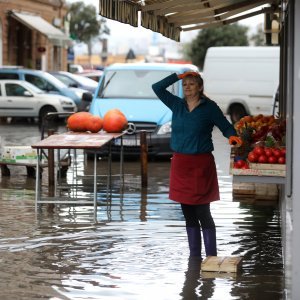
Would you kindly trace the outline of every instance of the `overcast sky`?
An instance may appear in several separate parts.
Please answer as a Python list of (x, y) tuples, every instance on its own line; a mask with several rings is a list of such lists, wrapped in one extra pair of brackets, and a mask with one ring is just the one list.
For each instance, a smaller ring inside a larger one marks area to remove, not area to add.
[[(132, 26), (108, 19), (107, 24), (110, 29), (109, 41), (109, 45), (110, 51), (117, 53), (123, 52), (127, 52), (130, 46), (138, 50), (140, 48), (147, 47), (155, 40), (159, 39), (159, 43), (165, 43), (175, 47), (177, 43), (169, 39), (164, 37), (160, 34), (156, 34), (151, 31), (140, 26), (136, 28)], [(263, 23), (264, 17), (262, 14), (257, 16), (240, 21), (240, 23), (253, 28), (257, 28), (257, 25)], [(196, 35), (198, 31), (191, 31), (187, 32), (181, 32), (181, 41), (184, 43), (191, 41)], [(90, 5), (95, 5), (98, 11), (98, 0), (79, 0), (83, 2), (87, 5), (92, 4)], [(78, 0), (67, 0), (67, 3), (78, 2)]]
[[(150, 34), (150, 30), (145, 29), (141, 27), (136, 28), (116, 21), (108, 20), (108, 24), (112, 31), (114, 35), (116, 35), (120, 37), (133, 37), (137, 35)], [(246, 19), (239, 22), (250, 27), (256, 27), (258, 24), (263, 23), (264, 18), (263, 15), (259, 15), (254, 17)], [(88, 5), (90, 5), (88, 4), (95, 5), (98, 11), (98, 5), (99, 1), (97, 0), (80, 0), (81, 1)], [(68, 0), (66, 1), (70, 3), (74, 2), (78, 2), (79, 0)], [(184, 36), (187, 33), (183, 33)]]

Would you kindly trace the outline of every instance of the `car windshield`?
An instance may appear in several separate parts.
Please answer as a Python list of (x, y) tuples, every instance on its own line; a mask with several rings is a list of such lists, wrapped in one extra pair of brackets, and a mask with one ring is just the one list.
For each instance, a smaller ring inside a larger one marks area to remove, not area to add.
[[(154, 99), (158, 97), (155, 94), (152, 89), (152, 84), (173, 73), (173, 71), (149, 70), (112, 70), (106, 72), (104, 76), (98, 93), (98, 97), (103, 98), (133, 98)], [(167, 89), (172, 93), (178, 96), (178, 82), (176, 82)]]

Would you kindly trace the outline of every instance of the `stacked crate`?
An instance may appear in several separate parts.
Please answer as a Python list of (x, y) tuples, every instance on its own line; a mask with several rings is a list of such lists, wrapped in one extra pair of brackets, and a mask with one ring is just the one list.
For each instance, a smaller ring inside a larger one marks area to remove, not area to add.
[(278, 184), (270, 183), (247, 183), (233, 182), (233, 201), (235, 201), (252, 204), (275, 204), (271, 202), (277, 202), (279, 198), (279, 191)]

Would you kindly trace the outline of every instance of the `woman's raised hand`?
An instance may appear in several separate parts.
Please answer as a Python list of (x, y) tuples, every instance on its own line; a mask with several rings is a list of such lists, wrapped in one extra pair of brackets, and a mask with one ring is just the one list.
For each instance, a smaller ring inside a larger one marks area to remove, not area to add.
[(185, 78), (187, 76), (199, 76), (201, 75), (197, 72), (192, 71), (188, 71), (183, 73), (178, 75), (178, 78), (181, 79)]

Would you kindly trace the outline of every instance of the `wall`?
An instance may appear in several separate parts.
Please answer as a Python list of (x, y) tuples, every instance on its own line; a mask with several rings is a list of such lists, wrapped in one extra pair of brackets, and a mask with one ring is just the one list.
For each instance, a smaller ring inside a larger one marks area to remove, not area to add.
[(1, 18), (0, 19), (0, 67), (3, 63), (3, 59), (2, 55), (3, 51), (3, 32)]
[[(117, 63), (125, 63), (126, 61), (126, 55), (111, 55), (109, 54), (106, 61), (105, 65), (103, 65), (100, 55), (93, 55), (90, 57), (87, 55), (76, 55), (74, 61), (75, 64), (79, 64), (87, 68), (93, 67), (94, 66), (109, 66), (110, 64)], [(145, 57), (142, 55), (137, 55), (136, 58), (136, 62), (144, 61)]]
[(300, 25), (300, 0), (294, 0), (289, 2), (287, 14), (288, 18), (285, 22), (287, 27), (285, 31), (285, 36), (283, 44), (286, 59), (284, 62), (284, 68), (282, 80), (280, 84), (284, 86), (285, 91), (284, 95), (286, 102), (287, 130), (287, 174), (286, 183), (282, 190), (282, 194), (280, 198), (281, 202), (282, 230), (283, 256), (284, 258), (285, 284), (286, 299), (299, 300), (300, 290), (299, 278), (300, 272), (300, 258), (299, 254), (300, 244), (300, 187), (299, 183), (300, 173), (300, 145), (299, 141), (300, 123), (300, 101), (296, 101), (300, 98), (300, 37), (299, 33)]
[[(8, 12), (12, 10), (28, 12), (39, 15), (51, 24), (53, 24), (53, 19), (56, 18), (62, 19), (66, 13), (66, 7), (61, 7), (61, 1), (57, 0), (0, 0), (0, 19), (2, 27), (2, 37), (3, 45), (2, 49), (3, 65), (15, 65), (17, 61), (17, 53), (16, 49), (9, 49), (9, 39), (12, 39), (9, 32), (14, 32), (14, 28), (9, 29), (10, 22), (11, 18), (8, 17)], [(37, 59), (41, 58), (42, 54), (37, 51), (38, 44), (42, 43), (47, 46), (47, 56), (46, 60), (48, 69), (51, 70), (58, 64), (54, 62), (51, 55), (55, 52), (52, 45), (47, 38), (43, 36), (34, 30), (31, 30), (32, 34), (30, 59), (32, 60), (32, 68), (36, 67), (35, 63)], [(63, 70), (67, 69), (67, 48), (61, 48), (62, 52), (60, 56), (61, 61), (58, 65), (61, 65)], [(13, 26), (17, 22), (12, 22)]]
[(300, 176), (300, 156), (299, 158), (300, 148), (299, 136), (300, 128), (300, 53), (300, 0), (295, 0), (294, 15), (294, 37), (293, 35), (294, 43), (294, 51), (293, 78), (293, 93), (292, 97), (293, 111), (292, 119), (293, 125), (293, 136), (292, 140), (293, 142), (292, 149), (293, 153), (292, 170), (292, 217), (293, 227), (291, 244), (292, 252), (292, 259), (291, 263), (292, 269), (292, 288), (291, 299), (295, 300), (300, 298), (300, 286), (299, 282), (300, 270), (300, 257), (299, 253), (300, 245), (300, 186), (299, 182)]

